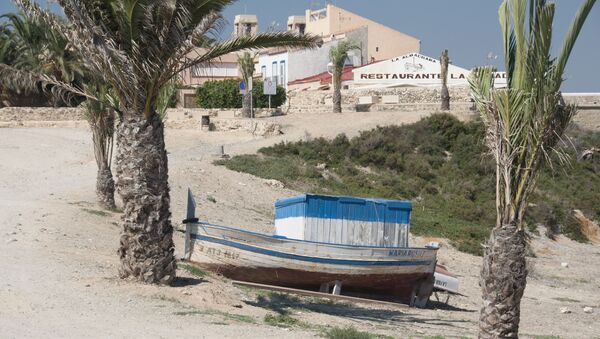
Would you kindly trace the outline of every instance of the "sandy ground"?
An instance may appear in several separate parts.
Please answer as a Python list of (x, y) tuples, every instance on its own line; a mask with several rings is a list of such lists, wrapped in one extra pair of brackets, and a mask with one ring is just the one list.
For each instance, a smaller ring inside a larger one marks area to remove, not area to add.
[[(214, 275), (199, 280), (180, 268), (179, 279), (173, 287), (148, 286), (116, 279), (119, 214), (101, 212), (95, 204), (95, 168), (89, 132), (83, 127), (51, 128), (0, 128), (0, 338), (86, 337), (97, 338), (160, 338), (183, 337), (218, 338), (304, 338), (318, 336), (320, 325), (353, 326), (361, 330), (399, 338), (435, 336), (454, 337), (475, 337), (480, 296), (477, 281), (481, 259), (454, 250), (443, 241), (438, 259), (460, 277), (462, 296), (451, 296), (448, 306), (434, 301), (429, 309), (412, 309), (401, 306), (377, 306), (370, 304), (331, 303), (309, 298), (257, 299), (253, 292), (232, 286), (230, 282)], [(424, 114), (384, 112), (335, 115), (295, 115), (275, 118), (283, 127), (284, 135), (270, 138), (255, 138), (244, 132), (204, 132), (192, 130), (167, 130), (173, 221), (178, 228), (185, 211), (185, 192), (189, 186), (197, 196), (199, 217), (211, 222), (268, 232), (273, 230), (273, 200), (299, 193), (283, 188), (274, 188), (261, 179), (211, 165), (221, 144), (230, 155), (255, 152), (258, 148), (282, 141), (322, 136), (332, 137), (343, 131), (351, 135), (378, 125), (414, 122)], [(531, 259), (531, 272), (522, 305), (522, 337), (600, 338), (600, 247), (576, 243), (564, 238), (552, 242), (544, 237), (533, 237), (532, 244), (536, 257)], [(281, 307), (288, 307), (292, 315), (310, 325), (288, 329), (270, 326), (263, 322), (264, 316)], [(176, 233), (177, 253), (182, 251), (182, 234)], [(421, 244), (431, 239), (414, 239), (413, 244)], [(584, 313), (584, 307), (593, 307), (593, 313)], [(560, 313), (566, 307), (571, 313)]]

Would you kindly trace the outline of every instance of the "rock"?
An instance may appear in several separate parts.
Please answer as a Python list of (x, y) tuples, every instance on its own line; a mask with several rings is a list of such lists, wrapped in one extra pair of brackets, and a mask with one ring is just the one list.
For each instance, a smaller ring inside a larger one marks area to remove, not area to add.
[(566, 268), (570, 267), (569, 266), (569, 264), (565, 262), (562, 262), (561, 265), (561, 267)]
[(269, 186), (273, 188), (283, 188), (284, 186), (284, 184), (277, 180), (273, 179), (268, 179), (270, 180), (265, 180), (264, 184), (265, 183), (268, 187)]
[(592, 307), (584, 307), (583, 309), (584, 313), (590, 314), (594, 312), (592, 311), (594, 311)]
[(17, 242), (18, 240), (14, 238), (10, 238), (12, 239), (9, 239), (5, 242), (8, 243)]
[(325, 163), (321, 163), (316, 165), (316, 169), (321, 170), (323, 170), (327, 168), (327, 164)]
[(560, 312), (563, 314), (570, 314), (571, 312), (568, 308), (564, 307), (560, 309)]
[(573, 213), (574, 217), (579, 221), (581, 231), (592, 244), (600, 245), (600, 227), (597, 223), (590, 219), (586, 217), (582, 211), (578, 210), (574, 210)]
[(183, 290), (181, 293), (184, 295), (187, 295), (188, 296), (193, 294), (191, 292), (187, 290)]

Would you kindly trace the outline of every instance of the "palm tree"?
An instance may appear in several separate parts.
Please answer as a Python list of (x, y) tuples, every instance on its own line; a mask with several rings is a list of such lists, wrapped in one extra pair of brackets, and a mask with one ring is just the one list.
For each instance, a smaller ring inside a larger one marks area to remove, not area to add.
[[(97, 79), (84, 70), (83, 63), (77, 59), (68, 46), (68, 39), (61, 31), (57, 31), (45, 23), (22, 14), (6, 14), (1, 17), (7, 19), (7, 44), (10, 48), (10, 58), (2, 57), (1, 63), (9, 64), (18, 69), (51, 76), (64, 82), (79, 86), (84, 84), (84, 91), (104, 100), (84, 102), (85, 116), (91, 127), (95, 158), (98, 166), (96, 190), (99, 202), (104, 208), (115, 209), (114, 189), (114, 182), (110, 167), (112, 151), (114, 126), (114, 113), (106, 101), (108, 88)], [(30, 84), (26, 84), (22, 81), (11, 82), (4, 78), (0, 82), (17, 92), (28, 88)], [(68, 103), (55, 96), (49, 96), (55, 105), (61, 102)], [(62, 20), (53, 14), (46, 12), (47, 16), (59, 21)], [(82, 101), (81, 97), (71, 97), (76, 104)], [(28, 92), (38, 92), (34, 83)], [(9, 55), (3, 52), (0, 56)]]
[(332, 97), (333, 105), (333, 113), (341, 113), (342, 109), (341, 104), (342, 104), (341, 89), (343, 69), (348, 58), (348, 52), (355, 49), (360, 49), (360, 46), (356, 43), (350, 40), (341, 41), (330, 49), (329, 57), (333, 67), (332, 73), (333, 99)]
[[(3, 62), (20, 69), (48, 75), (67, 83), (75, 83), (80, 84), (83, 74), (81, 64), (72, 54), (68, 46), (69, 42), (62, 33), (51, 29), (46, 25), (22, 14), (7, 13), (0, 17), (7, 20), (6, 27), (9, 31), (8, 37), (9, 41), (7, 45), (11, 50), (12, 60)], [(49, 96), (54, 106), (68, 104), (64, 102), (60, 102), (60, 98)], [(46, 14), (59, 22), (61, 18), (51, 13)]]
[[(317, 37), (301, 36), (287, 32), (261, 34), (212, 43), (208, 49), (192, 58), (185, 57), (198, 47), (205, 47), (222, 22), (221, 11), (235, 0), (162, 0), (57, 0), (73, 29), (67, 30), (65, 26), (56, 28), (64, 31), (73, 47), (85, 59), (85, 66), (111, 86), (119, 103), (115, 109), (119, 118), (116, 130), (117, 149), (115, 161), (117, 181), (116, 188), (124, 203), (123, 227), (118, 251), (121, 261), (120, 276), (150, 283), (170, 283), (175, 279), (176, 263), (174, 255), (173, 230), (170, 220), (167, 154), (164, 141), (164, 127), (156, 108), (160, 89), (184, 69), (207, 63), (225, 54), (242, 50), (283, 46), (310, 48), (317, 46)], [(15, 0), (29, 15), (37, 16), (55, 26), (61, 25), (42, 12), (28, 0)], [(44, 84), (54, 81), (57, 92), (71, 90), (60, 86), (53, 79), (44, 78), (39, 81)], [(0, 66), (0, 76), (4, 73)]]
[(96, 191), (99, 202), (104, 208), (114, 210), (116, 207), (114, 195), (115, 189), (115, 185), (111, 168), (114, 141), (115, 121), (115, 114), (113, 109), (110, 104), (112, 99), (109, 93), (110, 88), (96, 79), (86, 86), (86, 91), (95, 94), (99, 100), (86, 100), (84, 104), (86, 120), (88, 121), (92, 133), (92, 137), (95, 159), (97, 164)]
[(447, 84), (448, 74), (448, 68), (449, 60), (448, 51), (446, 48), (442, 53), (440, 58), (441, 72), (442, 85), (441, 92), (441, 110), (446, 111), (450, 110), (450, 97), (448, 88)]
[[(238, 56), (238, 67), (242, 76), (243, 81), (248, 84), (253, 81), (253, 77), (255, 70), (254, 54), (253, 56), (250, 52), (245, 52)], [(244, 95), (242, 103), (242, 113), (244, 117), (252, 117), (251, 106), (252, 108), (252, 94), (248, 90)]]
[(595, 0), (585, 0), (570, 27), (559, 55), (556, 59), (550, 56), (552, 27), (555, 10), (555, 5), (544, 0), (505, 0), (498, 11), (504, 40), (504, 50), (508, 82), (507, 89), (495, 89), (493, 69), (486, 67), (475, 70), (470, 80), (472, 93), (487, 131), (486, 142), (496, 161), (496, 194), (497, 220), (486, 246), (480, 280), (483, 296), (483, 303), (480, 314), (479, 338), (517, 338), (520, 318), (520, 302), (524, 292), (528, 273), (525, 256), (526, 252), (526, 240), (523, 220), (530, 196), (535, 189), (537, 176), (544, 165), (550, 164), (553, 156), (562, 162), (567, 160), (565, 153), (559, 147), (564, 132), (576, 111), (575, 107), (564, 104), (560, 91), (564, 71), (572, 49)]

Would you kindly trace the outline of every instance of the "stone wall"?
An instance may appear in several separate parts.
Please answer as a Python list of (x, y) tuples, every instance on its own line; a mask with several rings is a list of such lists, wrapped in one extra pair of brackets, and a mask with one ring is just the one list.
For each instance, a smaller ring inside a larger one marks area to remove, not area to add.
[[(211, 115), (211, 130), (220, 131), (244, 131), (256, 136), (268, 136), (281, 134), (281, 125), (264, 119), (247, 119), (235, 118), (236, 112), (241, 111), (192, 109), (168, 109), (165, 127), (179, 129), (201, 129), (201, 116), (206, 115)], [(15, 107), (0, 108), (0, 127), (74, 127), (80, 128), (88, 125), (82, 108)], [(257, 111), (257, 116), (272, 116), (274, 112), (266, 109)]]
[[(213, 109), (191, 108), (176, 108), (174, 109), (168, 109), (166, 115), (167, 120), (180, 121), (180, 120), (195, 119), (200, 120), (203, 115), (208, 115), (212, 117), (227, 118), (242, 118), (242, 109)], [(255, 117), (268, 117), (281, 115), (284, 113), (279, 109), (270, 109), (272, 110), (266, 109), (255, 109)]]
[(215, 131), (245, 131), (255, 136), (269, 136), (282, 134), (280, 125), (260, 118), (261, 117), (273, 116), (273, 112), (267, 109), (261, 110), (257, 110), (256, 115), (257, 119), (252, 119), (236, 118), (241, 114), (241, 110), (194, 109), (168, 109), (165, 122), (165, 126), (169, 128), (180, 129), (202, 129), (202, 116), (210, 116), (210, 130)]
[(84, 115), (84, 110), (81, 108), (64, 108), (42, 107), (6, 107), (0, 109), (0, 122), (49, 121), (70, 121), (85, 120)]
[(577, 105), (584, 109), (590, 108), (591, 109), (600, 109), (600, 93), (564, 93), (563, 96), (566, 102), (568, 103)]
[[(342, 102), (344, 111), (355, 111), (360, 97), (375, 97), (380, 98), (384, 96), (399, 96), (399, 103), (394, 105), (387, 105), (387, 108), (383, 107), (373, 107), (377, 110), (386, 110), (407, 109), (410, 111), (419, 110), (424, 103), (427, 109), (440, 103), (440, 91), (436, 88), (423, 88), (406, 87), (402, 88), (374, 89), (351, 89), (342, 91)], [(305, 91), (291, 92), (288, 96), (288, 104), (283, 110), (290, 113), (315, 112), (315, 113), (331, 111), (332, 99), (332, 95), (331, 91), (315, 90), (307, 90)], [(450, 88), (451, 102), (467, 105), (471, 102), (469, 88), (460, 87)]]

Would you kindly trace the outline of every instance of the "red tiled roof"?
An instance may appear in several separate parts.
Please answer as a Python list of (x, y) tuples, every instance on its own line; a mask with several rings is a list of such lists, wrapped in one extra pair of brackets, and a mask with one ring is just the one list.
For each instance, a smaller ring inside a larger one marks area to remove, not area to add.
[[(312, 82), (319, 81), (321, 85), (330, 84), (332, 76), (328, 72), (325, 72), (308, 77), (302, 79), (298, 79), (288, 83), (288, 85), (292, 85)], [(346, 81), (353, 80), (354, 76), (353, 75), (353, 70), (381, 62), (386, 60), (377, 60), (361, 66), (349, 66), (345, 67), (342, 73), (342, 81)]]
[[(332, 76), (327, 71), (322, 73), (318, 74), (308, 77), (302, 79), (298, 79), (288, 83), (288, 85), (292, 85), (306, 83), (319, 81), (322, 85), (331, 83)], [(348, 66), (343, 69), (342, 74), (342, 81), (348, 81), (353, 79), (353, 75), (352, 70), (357, 67), (352, 66)]]

